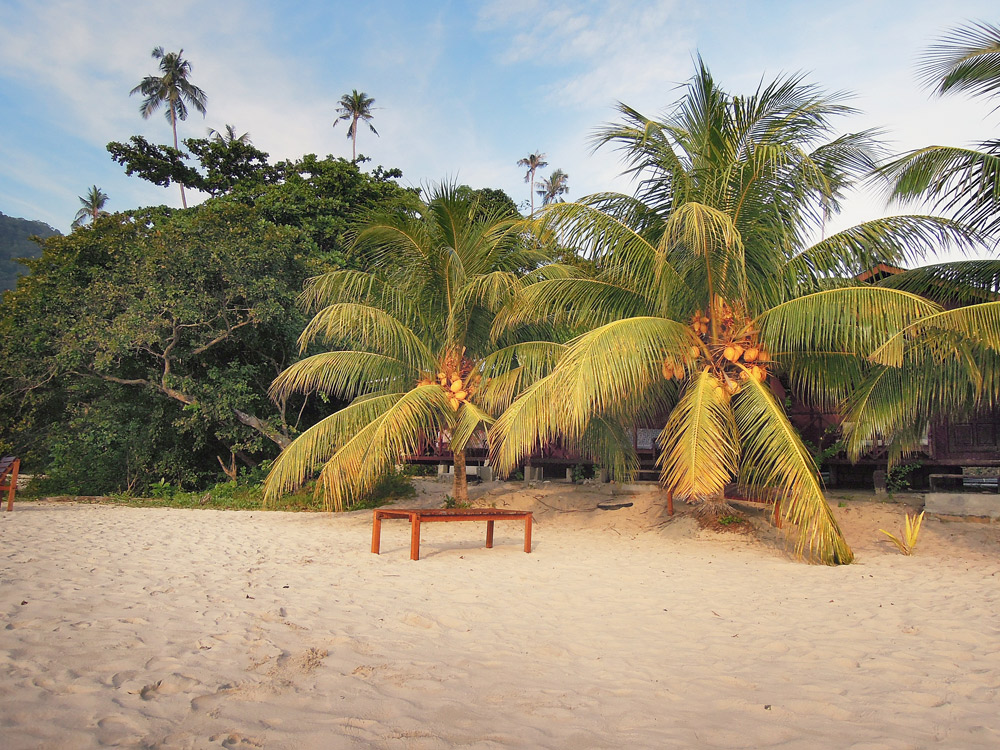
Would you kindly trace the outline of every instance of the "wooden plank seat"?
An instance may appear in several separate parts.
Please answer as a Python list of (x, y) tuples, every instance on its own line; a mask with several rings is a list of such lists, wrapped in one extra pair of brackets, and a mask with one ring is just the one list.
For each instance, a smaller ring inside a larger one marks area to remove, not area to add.
[(6, 456), (0, 459), (0, 494), (5, 490), (8, 492), (7, 505), (7, 512), (13, 511), (13, 506), (17, 484), (20, 462), (19, 458), (12, 456)]
[(493, 548), (494, 523), (497, 521), (524, 520), (524, 552), (531, 553), (532, 512), (508, 509), (404, 509), (388, 508), (373, 510), (372, 553), (379, 554), (380, 549), (381, 524), (383, 519), (409, 519), (411, 526), (411, 537), (410, 560), (419, 560), (421, 524), (431, 522), (483, 521), (487, 523), (486, 536), (486, 548)]

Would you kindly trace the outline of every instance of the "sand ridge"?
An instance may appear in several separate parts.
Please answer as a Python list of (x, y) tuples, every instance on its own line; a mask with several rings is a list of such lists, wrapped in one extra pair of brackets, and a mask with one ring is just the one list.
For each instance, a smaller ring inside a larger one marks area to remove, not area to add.
[[(995, 525), (928, 521), (916, 556), (903, 558), (876, 530), (898, 530), (905, 507), (852, 500), (835, 511), (858, 555), (858, 563), (834, 569), (791, 561), (781, 534), (767, 526), (763, 510), (747, 509), (758, 531), (753, 537), (722, 537), (699, 530), (687, 513), (666, 517), (658, 493), (636, 495), (631, 509), (595, 511), (597, 493), (553, 484), (513, 492), (482, 487), (479, 503), (536, 510), (533, 554), (522, 553), (520, 524), (497, 523), (494, 550), (484, 549), (480, 524), (435, 524), (424, 527), (421, 561), (408, 560), (409, 526), (404, 522), (385, 522), (380, 556), (369, 554), (371, 512), (337, 515), (125, 508), (102, 505), (26, 502), (0, 519), (0, 730), (5, 748), (153, 747), (158, 748), (740, 748), (991, 748), (1000, 745), (1000, 529)], [(415, 504), (437, 505), (449, 487), (428, 482)]]

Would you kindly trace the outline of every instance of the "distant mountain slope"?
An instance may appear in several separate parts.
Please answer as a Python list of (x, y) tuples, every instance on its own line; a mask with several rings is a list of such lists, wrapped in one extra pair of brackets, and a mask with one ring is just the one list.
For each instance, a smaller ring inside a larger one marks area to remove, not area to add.
[(28, 272), (27, 268), (13, 259), (21, 257), (32, 258), (40, 256), (41, 252), (40, 246), (27, 238), (35, 235), (45, 238), (61, 233), (44, 222), (6, 216), (0, 211), (0, 290), (12, 289), (16, 286), (17, 276)]

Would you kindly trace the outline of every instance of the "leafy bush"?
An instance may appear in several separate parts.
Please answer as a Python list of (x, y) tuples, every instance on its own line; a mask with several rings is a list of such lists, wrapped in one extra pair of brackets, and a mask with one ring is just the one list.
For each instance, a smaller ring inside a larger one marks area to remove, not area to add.
[(912, 473), (923, 465), (921, 461), (917, 461), (906, 464), (897, 465), (888, 470), (886, 477), (886, 490), (890, 493), (906, 491), (911, 488), (910, 478)]
[(400, 471), (395, 471), (384, 476), (367, 496), (360, 499), (351, 506), (350, 510), (372, 509), (397, 500), (413, 497), (416, 493), (416, 489), (405, 468)]

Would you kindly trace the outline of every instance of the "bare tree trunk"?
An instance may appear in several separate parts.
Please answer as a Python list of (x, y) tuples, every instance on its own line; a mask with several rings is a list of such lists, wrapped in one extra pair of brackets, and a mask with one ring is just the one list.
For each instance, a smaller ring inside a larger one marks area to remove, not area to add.
[(453, 452), (454, 462), (454, 482), (453, 487), (454, 497), (457, 503), (461, 504), (468, 503), (468, 488), (466, 470), (466, 455), (464, 450)]

